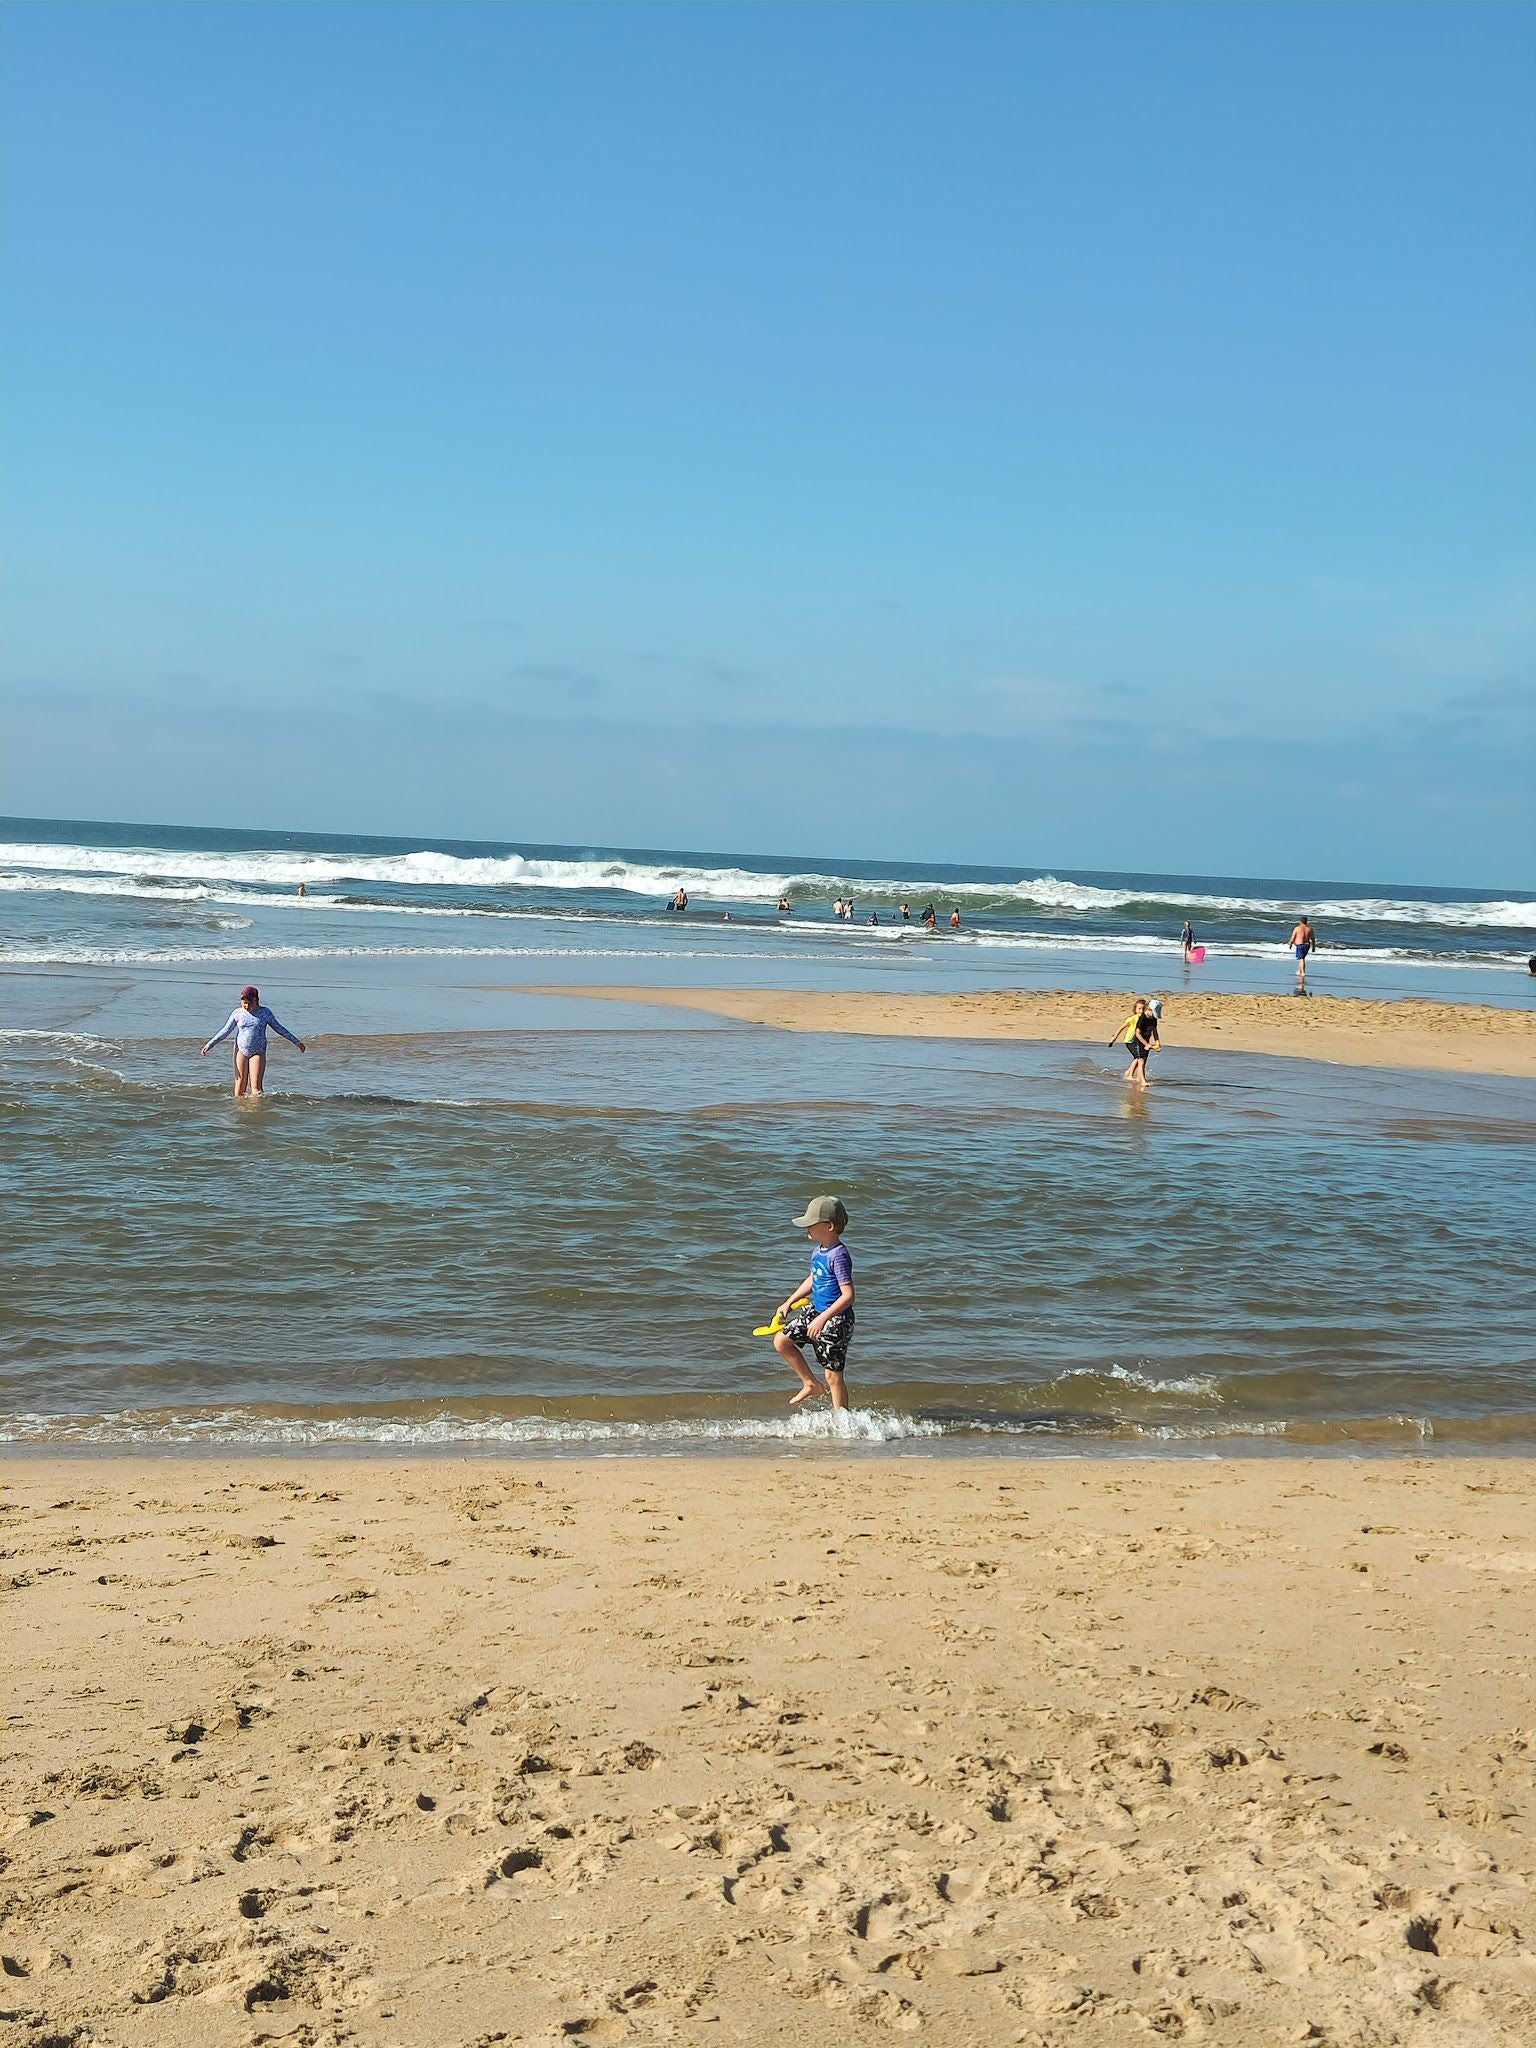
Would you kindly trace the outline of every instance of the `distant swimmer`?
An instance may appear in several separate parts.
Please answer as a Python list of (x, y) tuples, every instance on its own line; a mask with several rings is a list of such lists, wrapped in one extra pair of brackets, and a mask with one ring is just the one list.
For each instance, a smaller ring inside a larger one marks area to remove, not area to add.
[(1306, 993), (1307, 964), (1310, 954), (1316, 949), (1317, 941), (1315, 930), (1308, 917), (1304, 914), (1297, 919), (1287, 941), (1296, 961), (1296, 988), (1298, 993)]
[(202, 1057), (234, 1033), (236, 1040), (234, 1058), (234, 1093), (237, 1097), (247, 1094), (262, 1095), (267, 1053), (267, 1034), (269, 1027), (303, 1053), (306, 1045), (279, 1021), (271, 1010), (260, 1003), (259, 990), (253, 985), (247, 985), (241, 992), (239, 1004), (221, 1031), (201, 1048)]
[[(839, 1197), (824, 1195), (814, 1198), (794, 1223), (805, 1231), (815, 1247), (809, 1273), (775, 1311), (774, 1322), (781, 1326), (773, 1335), (774, 1348), (800, 1379), (799, 1390), (790, 1397), (790, 1405), (797, 1406), (818, 1393), (829, 1392), (834, 1409), (847, 1409), (848, 1403), (844, 1372), (855, 1323), (851, 1256), (840, 1238), (847, 1223), (847, 1210)], [(809, 1342), (826, 1377), (824, 1384), (807, 1366), (801, 1349)]]
[(302, 898), (307, 897), (307, 886), (302, 880), (297, 884), (296, 893), (297, 897)]
[(906, 902), (902, 902), (900, 906), (900, 914), (902, 922), (906, 923), (911, 921), (911, 914), (909, 906)]
[(936, 915), (933, 904), (929, 903), (921, 913), (920, 922), (930, 930), (936, 929)]
[(788, 898), (781, 895), (777, 902), (776, 908), (779, 915), (784, 915), (789, 913), (791, 907)]
[(958, 907), (954, 907), (949, 918), (949, 926), (951, 930), (958, 930), (961, 925), (961, 914)]
[(685, 912), (689, 906), (689, 898), (685, 888), (679, 886), (667, 907), (671, 912)]
[(868, 923), (873, 926), (878, 926), (880, 922), (877, 910), (872, 910), (868, 919)]

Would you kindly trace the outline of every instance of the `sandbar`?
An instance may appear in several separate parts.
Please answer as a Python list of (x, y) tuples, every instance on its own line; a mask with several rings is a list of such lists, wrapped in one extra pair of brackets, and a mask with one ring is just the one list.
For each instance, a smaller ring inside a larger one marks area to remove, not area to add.
[[(1416, 999), (1388, 1000), (1320, 995), (1301, 997), (1165, 991), (1161, 1034), (1166, 1047), (1302, 1058), (1347, 1065), (1427, 1069), (1536, 1079), (1536, 1012)], [(1046, 1040), (1108, 1045), (1140, 991), (994, 991), (935, 993), (836, 992), (575, 985), (517, 991), (683, 1008), (791, 1031), (944, 1038)]]
[(1469, 1458), (1181, 1460), (862, 1457), (831, 1446), (824, 1455), (679, 1459), (17, 1458), (1, 1497), (9, 1630), (0, 2013), (21, 2041), (201, 2048), (740, 2042), (830, 2048), (908, 2037), (944, 2048), (1191, 2040), (1242, 2048), (1296, 2041), (1512, 2048), (1536, 2038), (1529, 1651), (1536, 1609), (1528, 1462)]

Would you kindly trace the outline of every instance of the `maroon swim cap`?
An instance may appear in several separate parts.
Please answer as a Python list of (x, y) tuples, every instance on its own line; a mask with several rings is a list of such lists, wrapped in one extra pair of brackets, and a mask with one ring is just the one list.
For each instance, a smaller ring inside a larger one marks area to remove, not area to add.
[(259, 999), (259, 990), (253, 985), (247, 985), (240, 991), (240, 1001), (248, 997), (254, 997)]

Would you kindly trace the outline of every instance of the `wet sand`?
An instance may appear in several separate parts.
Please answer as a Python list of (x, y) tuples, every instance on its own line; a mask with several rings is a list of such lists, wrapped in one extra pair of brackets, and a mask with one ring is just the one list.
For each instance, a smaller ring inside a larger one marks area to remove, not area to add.
[[(1163, 992), (1162, 1038), (1166, 1047), (1305, 1058), (1341, 1064), (1426, 1069), (1536, 1079), (1536, 1012), (1417, 1000)], [(516, 991), (690, 1009), (787, 1030), (980, 1039), (1007, 1038), (1109, 1044), (1139, 994), (1159, 993), (1153, 989), (1115, 993), (1075, 991), (894, 994), (714, 989), (675, 989), (612, 985)]]
[(1448, 1458), (1383, 1461), (857, 1460), (827, 1456), (656, 1460), (17, 1459), (2, 1496), (9, 1640), (1, 2014), (20, 2042), (199, 2048), (265, 2043), (461, 2048), (504, 2042), (762, 2043), (1129, 2044), (1159, 2038), (1255, 2048), (1291, 2041), (1513, 2048), (1536, 2037), (1529, 1657), (1536, 1581), (1527, 1462)]

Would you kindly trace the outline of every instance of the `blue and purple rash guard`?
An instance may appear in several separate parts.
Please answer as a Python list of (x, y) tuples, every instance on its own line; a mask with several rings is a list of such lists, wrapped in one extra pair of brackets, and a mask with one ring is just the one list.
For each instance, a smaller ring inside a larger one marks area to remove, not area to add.
[(247, 1011), (242, 1005), (236, 1008), (219, 1034), (208, 1042), (209, 1050), (236, 1032), (236, 1051), (249, 1055), (264, 1055), (267, 1050), (267, 1031), (269, 1027), (297, 1047), (299, 1040), (275, 1016), (268, 1006), (260, 1005), (255, 1011)]
[(819, 1314), (839, 1299), (844, 1287), (852, 1284), (852, 1261), (848, 1248), (840, 1242), (826, 1248), (818, 1247), (813, 1254), (811, 1264), (813, 1309)]

